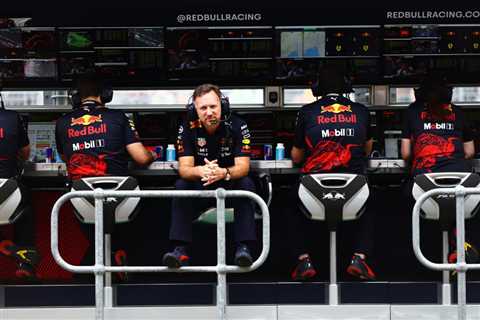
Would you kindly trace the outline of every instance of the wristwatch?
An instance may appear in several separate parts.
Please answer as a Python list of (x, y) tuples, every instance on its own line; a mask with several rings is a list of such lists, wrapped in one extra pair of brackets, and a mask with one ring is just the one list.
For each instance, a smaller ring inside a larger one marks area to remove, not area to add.
[(230, 181), (231, 179), (231, 175), (229, 169), (230, 168), (226, 168), (226, 174), (224, 180), (226, 181)]

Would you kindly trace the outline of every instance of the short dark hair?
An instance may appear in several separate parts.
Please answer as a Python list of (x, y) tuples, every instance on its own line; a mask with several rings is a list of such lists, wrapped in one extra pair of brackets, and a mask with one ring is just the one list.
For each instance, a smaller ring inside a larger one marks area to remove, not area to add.
[(345, 93), (352, 92), (351, 86), (344, 71), (340, 69), (335, 68), (328, 66), (320, 69), (317, 75), (317, 95), (324, 95), (330, 93), (336, 93), (341, 94)]
[(193, 93), (192, 98), (194, 100), (198, 97), (200, 97), (212, 91), (217, 95), (220, 100), (222, 96), (222, 94), (219, 87), (215, 85), (206, 83), (208, 84), (203, 84), (196, 87)]
[(104, 83), (102, 78), (98, 74), (94, 73), (86, 73), (79, 76), (76, 80), (76, 88), (81, 99), (92, 96), (97, 97), (101, 96), (102, 91)]

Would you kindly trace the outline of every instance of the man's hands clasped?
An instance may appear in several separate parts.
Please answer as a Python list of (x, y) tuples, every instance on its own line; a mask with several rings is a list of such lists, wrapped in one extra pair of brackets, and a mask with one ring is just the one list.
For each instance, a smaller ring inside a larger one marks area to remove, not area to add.
[(204, 182), (203, 186), (207, 186), (220, 180), (223, 180), (226, 176), (227, 172), (226, 168), (223, 168), (219, 167), (217, 160), (215, 160), (209, 161), (209, 160), (205, 158), (204, 160), (205, 164), (206, 165), (200, 166), (201, 172), (201, 177), (202, 175), (201, 181)]

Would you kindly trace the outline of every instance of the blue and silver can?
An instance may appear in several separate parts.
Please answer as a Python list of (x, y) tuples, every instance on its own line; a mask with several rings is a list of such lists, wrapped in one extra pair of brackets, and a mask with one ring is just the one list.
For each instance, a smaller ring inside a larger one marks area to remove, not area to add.
[(160, 146), (156, 146), (155, 149), (156, 156), (156, 160), (160, 160), (159, 161), (163, 160), (163, 146), (159, 145)]
[(273, 160), (273, 148), (272, 144), (265, 144), (264, 147), (264, 160)]

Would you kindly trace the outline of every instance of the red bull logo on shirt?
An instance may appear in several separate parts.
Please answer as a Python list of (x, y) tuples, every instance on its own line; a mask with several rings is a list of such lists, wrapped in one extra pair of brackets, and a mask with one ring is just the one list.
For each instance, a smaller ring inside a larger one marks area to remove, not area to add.
[(72, 118), (71, 121), (71, 126), (78, 125), (88, 126), (89, 125), (98, 122), (102, 122), (102, 116), (100, 115), (96, 116), (87, 114), (88, 115), (84, 115), (78, 118)]
[(341, 123), (357, 123), (357, 118), (355, 114), (348, 115), (348, 114), (336, 114), (330, 117), (322, 115), (318, 116), (317, 117), (317, 124)]
[(334, 113), (348, 112), (352, 112), (351, 107), (352, 106), (347, 106), (337, 103), (330, 105), (321, 107), (321, 113), (329, 112)]
[(78, 137), (90, 135), (101, 134), (103, 134), (107, 133), (107, 126), (106, 124), (102, 124), (98, 127), (90, 126), (86, 126), (79, 130), (74, 130), (76, 129), (71, 128), (67, 130), (67, 134), (69, 138), (73, 138)]

